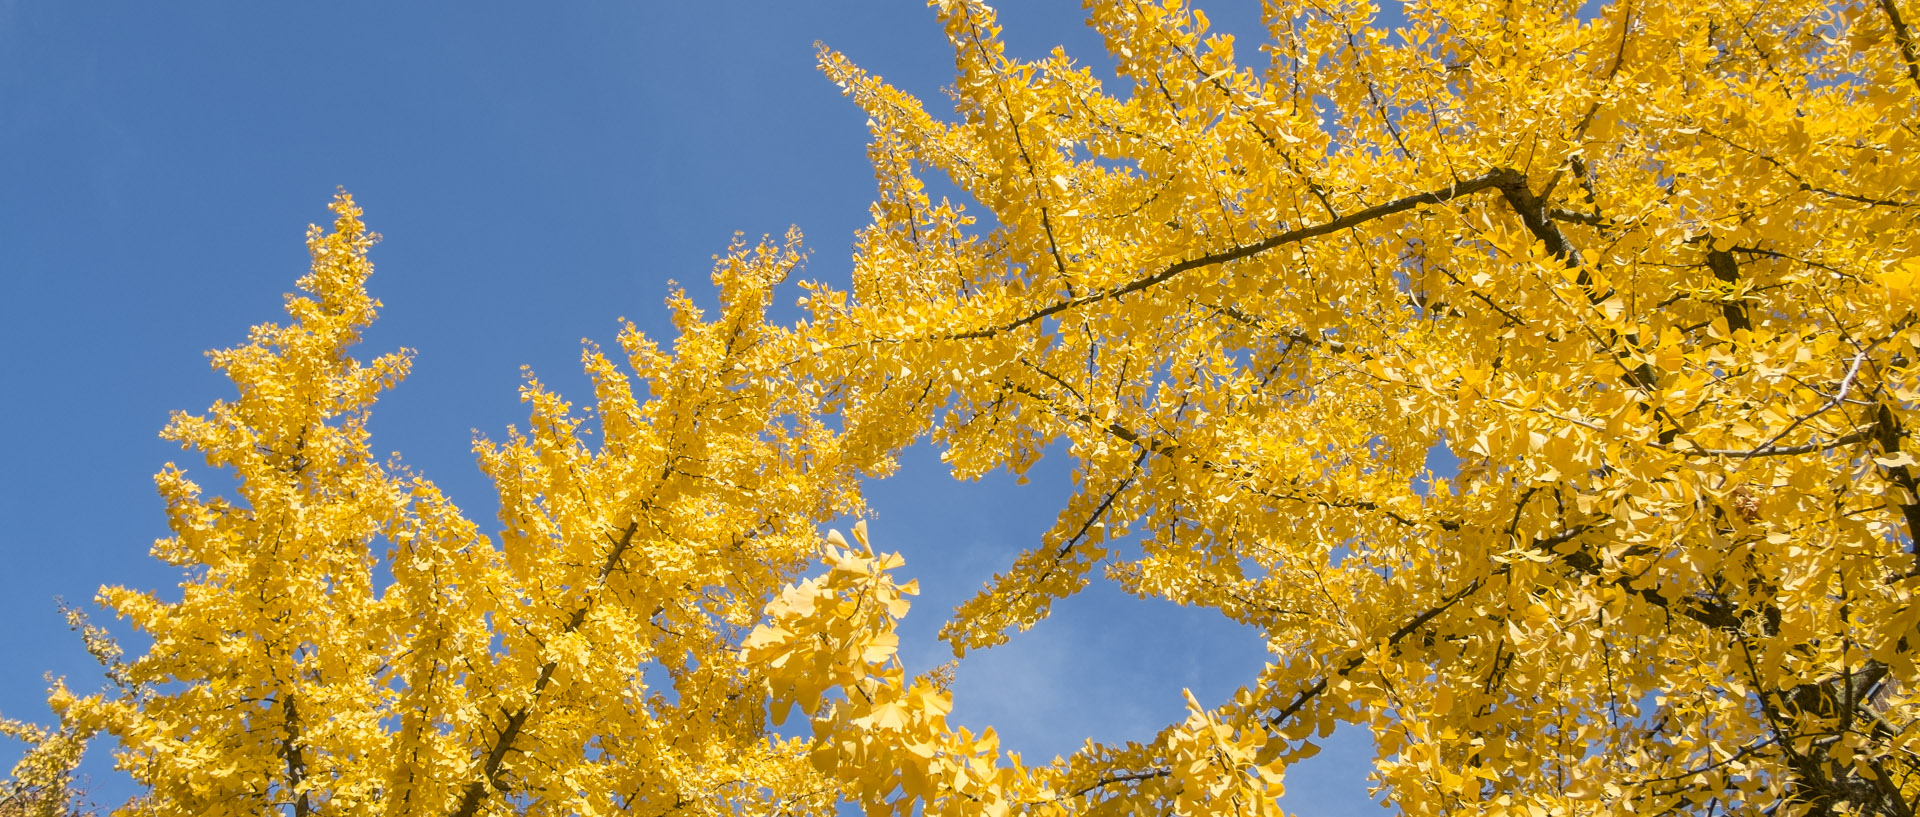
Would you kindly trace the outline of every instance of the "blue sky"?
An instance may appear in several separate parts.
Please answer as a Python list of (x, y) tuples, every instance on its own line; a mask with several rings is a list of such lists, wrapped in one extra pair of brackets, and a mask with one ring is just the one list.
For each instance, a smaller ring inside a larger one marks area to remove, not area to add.
[[(363, 350), (418, 349), (413, 375), (374, 412), (375, 449), (396, 450), (471, 510), (487, 511), (491, 494), (469, 451), (472, 429), (495, 435), (525, 415), (515, 396), (523, 363), (565, 393), (586, 394), (577, 359), (582, 337), (610, 343), (621, 315), (663, 335), (670, 278), (704, 295), (710, 260), (736, 231), (777, 234), (797, 223), (814, 252), (806, 277), (844, 284), (852, 240), (873, 194), (863, 115), (812, 69), (816, 39), (934, 104), (953, 67), (937, 21), (913, 0), (761, 3), (371, 4), (96, 4), (0, 2), (0, 349), (0, 427), (13, 430), (0, 455), (0, 616), (0, 714), (44, 721), (43, 671), (91, 689), (98, 677), (52, 600), (88, 601), (101, 583), (166, 590), (180, 577), (145, 554), (166, 528), (150, 476), (167, 460), (207, 470), (155, 436), (172, 409), (198, 411), (229, 392), (202, 352), (242, 342), (248, 325), (278, 318), (282, 295), (306, 266), (303, 236), (338, 186), (353, 192), (379, 233), (372, 289), (387, 305)], [(961, 665), (955, 718), (999, 729), (1007, 746), (1035, 759), (1073, 750), (1084, 739), (1144, 739), (1183, 716), (1182, 687), (1218, 704), (1266, 660), (1259, 638), (1211, 614), (1132, 599), (1098, 584), (1032, 632)], [(932, 636), (947, 612), (1047, 528), (1067, 489), (1068, 462), (1047, 460), (1020, 489), (1008, 477), (958, 485), (929, 450), (912, 451), (900, 476), (871, 488), (876, 542), (903, 551), (926, 592), (909, 618), (903, 653), (916, 668), (948, 655)], [(1290, 776), (1287, 806), (1311, 814), (1365, 807), (1366, 739), (1350, 734)], [(1013, 54), (1037, 57), (1060, 43), (1082, 60), (1104, 64), (1075, 2), (1003, 3), (1002, 18)], [(1224, 30), (1257, 33), (1257, 0), (1200, 3)], [(128, 794), (100, 749), (87, 767), (103, 803)]]

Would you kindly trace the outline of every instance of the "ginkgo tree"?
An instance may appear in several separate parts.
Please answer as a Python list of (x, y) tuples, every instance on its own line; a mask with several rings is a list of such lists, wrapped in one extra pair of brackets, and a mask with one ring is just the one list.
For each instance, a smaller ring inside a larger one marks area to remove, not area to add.
[[(1368, 1), (1267, 4), (1263, 60), (1176, 0), (1088, 2), (1116, 71), (1108, 78), (1059, 51), (1033, 62), (1009, 57), (989, 7), (936, 2), (957, 62), (951, 118), (823, 49), (821, 67), (869, 116), (879, 197), (856, 245), (850, 288), (802, 281), (803, 320), (778, 326), (765, 311), (802, 257), (797, 240), (736, 247), (716, 264), (717, 313), (675, 292), (672, 347), (623, 330), (624, 366), (590, 346), (591, 411), (528, 380), (529, 428), (476, 448), (499, 493), (501, 533), (487, 536), (423, 477), (369, 456), (366, 412), (411, 364), (405, 353), (358, 363), (347, 351), (373, 313), (360, 211), (343, 197), (289, 316), (215, 358), (240, 394), (166, 432), (235, 475), (239, 496), (212, 499), (171, 465), (159, 478), (175, 533), (155, 553), (188, 569), (180, 601), (113, 588), (102, 599), (156, 642), (126, 664), (101, 645), (116, 691), (84, 698), (56, 688), (62, 730), (9, 729), (40, 744), (22, 792), (58, 793), (79, 739), (104, 728), (145, 793), (128, 813), (827, 813), (845, 801), (888, 815), (1275, 814), (1289, 768), (1337, 728), (1372, 730), (1378, 796), (1403, 813), (1912, 814), (1920, 797), (1920, 511), (1916, 300), (1920, 57), (1899, 1), (1652, 4), (1410, 2), (1391, 31)], [(1139, 596), (1210, 608), (1265, 637), (1273, 660), (1232, 698), (1156, 733), (1035, 764), (950, 721), (949, 670), (909, 674), (894, 632), (915, 589), (898, 556), (819, 527), (861, 509), (859, 480), (889, 474), (903, 448), (931, 438), (960, 478), (1071, 457), (1076, 486), (1053, 526), (943, 628), (957, 658), (1005, 642), (1099, 576)], [(768, 719), (809, 721), (810, 739), (773, 737)], [(932, 177), (966, 194), (935, 198)]]
[(312, 269), (286, 303), (290, 323), (255, 326), (247, 344), (211, 354), (238, 392), (201, 415), (176, 413), (163, 435), (230, 473), (235, 495), (212, 497), (171, 463), (157, 477), (174, 535), (155, 544), (154, 554), (186, 570), (177, 601), (125, 588), (104, 588), (100, 601), (153, 642), (146, 654), (125, 662), (104, 630), (76, 619), (116, 689), (84, 698), (57, 686), (51, 700), (65, 723), (56, 731), (0, 723), (32, 744), (0, 813), (61, 813), (81, 741), (104, 730), (118, 741), (117, 763), (143, 790), (117, 814), (377, 814), (830, 813), (835, 789), (806, 762), (801, 740), (770, 738), (764, 730), (766, 685), (736, 648), (775, 588), (797, 575), (817, 551), (816, 521), (854, 508), (855, 472), (842, 464), (814, 394), (770, 372), (781, 362), (761, 339), (767, 290), (800, 261), (794, 242), (737, 246), (715, 266), (722, 308), (710, 317), (681, 294), (671, 300), (679, 335), (669, 352), (628, 325), (620, 336), (625, 368), (596, 347), (585, 350), (598, 442), (588, 445), (581, 413), (530, 377), (520, 396), (532, 407), (528, 429), (475, 443), (481, 466), (497, 485), (503, 531), (488, 537), (425, 477), (370, 455), (367, 420), (378, 393), (399, 383), (412, 363), (405, 350), (362, 362), (349, 353), (380, 304), (367, 293), (370, 244), (358, 205), (342, 193), (331, 230), (309, 232)]
[[(858, 245), (851, 291), (811, 290), (803, 365), (844, 413), (848, 451), (890, 451), (930, 434), (960, 477), (1025, 467), (1064, 446), (1079, 488), (1043, 539), (959, 610), (943, 632), (957, 655), (1001, 643), (1099, 574), (1138, 595), (1211, 608), (1265, 635), (1274, 660), (1229, 703), (1124, 746), (1098, 746), (1051, 764), (1023, 764), (947, 722), (936, 678), (910, 678), (884, 649), (894, 618), (885, 605), (858, 607), (864, 630), (834, 637), (844, 702), (816, 710), (816, 758), (876, 810), (898, 814), (1272, 812), (1289, 765), (1342, 723), (1372, 729), (1380, 796), (1404, 813), (1912, 813), (1920, 795), (1916, 717), (1920, 506), (1916, 499), (1916, 255), (1920, 66), (1900, 2), (1410, 3), (1392, 32), (1369, 2), (1267, 3), (1265, 58), (1252, 64), (1181, 2), (1089, 2), (1117, 72), (1107, 80), (1062, 52), (1032, 62), (1009, 58), (990, 9), (973, 2), (939, 4), (959, 67), (949, 119), (828, 51), (823, 66), (870, 116), (880, 199)], [(775, 700), (815, 701), (820, 631), (848, 617), (827, 604), (896, 593), (885, 562), (839, 554), (828, 580), (783, 597), (750, 648), (775, 668)], [(934, 198), (923, 174), (943, 176), (990, 216), (988, 229), (951, 198)], [(1459, 458), (1456, 474), (1427, 466), (1439, 447)]]

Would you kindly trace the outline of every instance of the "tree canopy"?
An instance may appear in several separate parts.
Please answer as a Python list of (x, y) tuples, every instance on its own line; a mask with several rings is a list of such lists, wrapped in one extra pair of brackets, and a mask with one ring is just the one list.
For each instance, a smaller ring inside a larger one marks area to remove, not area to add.
[[(105, 729), (145, 794), (128, 814), (827, 814), (850, 801), (877, 815), (1272, 814), (1290, 766), (1340, 725), (1373, 731), (1379, 794), (1402, 813), (1911, 814), (1920, 798), (1920, 614), (1916, 202), (1920, 57), (1896, 0), (1693, 4), (1408, 2), (1404, 27), (1384, 31), (1370, 2), (1268, 4), (1264, 67), (1176, 0), (1089, 2), (1117, 75), (1106, 79), (1061, 51), (1034, 62), (1009, 57), (989, 7), (937, 2), (957, 63), (949, 118), (826, 49), (821, 67), (870, 118), (878, 198), (855, 247), (850, 288), (801, 280), (803, 319), (783, 324), (767, 312), (804, 256), (798, 236), (733, 246), (716, 264), (717, 309), (672, 294), (678, 336), (667, 345), (627, 327), (617, 355), (584, 350), (595, 393), (581, 409), (529, 377), (527, 428), (475, 446), (499, 493), (501, 531), (486, 534), (422, 476), (370, 455), (366, 413), (412, 363), (404, 351), (361, 363), (348, 352), (375, 312), (360, 209), (343, 195), (281, 324), (212, 357), (238, 390), (204, 415), (178, 414), (165, 433), (234, 476), (235, 495), (211, 498), (171, 464), (158, 477), (174, 533), (154, 553), (185, 569), (180, 600), (109, 587), (101, 599), (155, 642), (129, 663), (91, 634), (115, 688), (92, 697), (54, 690), (64, 730), (10, 729), (39, 743), (6, 803), (57, 791), (77, 738)], [(859, 486), (929, 438), (961, 479), (1069, 456), (1077, 486), (1052, 527), (943, 628), (957, 658), (1002, 643), (1098, 576), (1140, 596), (1205, 607), (1264, 635), (1273, 660), (1230, 701), (1139, 739), (1038, 763), (1003, 752), (994, 737), (949, 724), (948, 671), (908, 674), (893, 632), (915, 590), (883, 543), (819, 529), (864, 509)], [(767, 726), (798, 715), (812, 737), (778, 738)], [(1460, 459), (1451, 475), (1428, 466), (1436, 448)]]

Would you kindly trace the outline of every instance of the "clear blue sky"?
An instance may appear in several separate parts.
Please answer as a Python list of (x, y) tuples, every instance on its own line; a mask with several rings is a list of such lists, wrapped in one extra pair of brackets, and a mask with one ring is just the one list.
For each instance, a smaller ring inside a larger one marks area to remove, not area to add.
[[(397, 450), (470, 510), (489, 514), (491, 490), (472, 463), (471, 429), (493, 434), (524, 416), (515, 394), (523, 363), (567, 394), (586, 394), (577, 363), (581, 337), (610, 343), (621, 315), (663, 335), (669, 278), (705, 296), (710, 259), (736, 230), (755, 235), (801, 226), (814, 253), (806, 277), (845, 284), (851, 240), (873, 194), (862, 114), (812, 69), (817, 39), (937, 106), (953, 65), (934, 15), (914, 1), (475, 4), (0, 3), (0, 425), (13, 435), (0, 452), (0, 617), (0, 714), (45, 721), (43, 671), (90, 690), (99, 677), (54, 607), (55, 595), (86, 604), (103, 582), (167, 591), (180, 577), (145, 554), (166, 527), (150, 477), (167, 460), (208, 470), (156, 436), (172, 409), (201, 410), (230, 391), (201, 353), (241, 342), (248, 325), (280, 317), (281, 296), (306, 266), (303, 235), (339, 185), (354, 193), (380, 234), (371, 289), (387, 304), (364, 349), (368, 355), (405, 345), (419, 350), (413, 375), (374, 412), (375, 450)], [(1038, 759), (1073, 750), (1084, 738), (1144, 740), (1183, 716), (1182, 687), (1219, 704), (1266, 660), (1259, 638), (1207, 613), (1131, 599), (1099, 584), (1030, 633), (961, 665), (955, 718), (1000, 730), (1006, 746)], [(947, 612), (1047, 528), (1066, 491), (1068, 462), (1048, 460), (1021, 489), (1007, 479), (955, 484), (929, 450), (913, 451), (900, 476), (872, 487), (873, 533), (881, 546), (903, 550), (926, 592), (909, 618), (903, 654), (918, 668), (949, 655), (932, 637)], [(1313, 814), (1365, 808), (1366, 738), (1350, 734), (1289, 777), (1288, 807)], [(1056, 45), (1097, 66), (1106, 63), (1075, 2), (1023, 0), (1000, 9), (1013, 54), (1038, 57)], [(1201, 2), (1220, 29), (1258, 33), (1258, 0)], [(99, 746), (87, 769), (105, 804), (129, 793)]]

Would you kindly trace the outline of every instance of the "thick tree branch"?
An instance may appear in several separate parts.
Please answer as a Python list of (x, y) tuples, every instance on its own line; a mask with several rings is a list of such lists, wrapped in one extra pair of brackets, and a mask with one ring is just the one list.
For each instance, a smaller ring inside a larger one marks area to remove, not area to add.
[[(1738, 283), (1739, 276), (1738, 262), (1729, 251), (1713, 250), (1706, 255), (1706, 261), (1715, 278), (1730, 287)], [(1727, 322), (1730, 331), (1751, 330), (1751, 325), (1744, 302), (1728, 296), (1721, 304), (1722, 313)]]
[[(1503, 170), (1497, 183), (1503, 197), (1522, 221), (1527, 230), (1557, 259), (1570, 268), (1582, 268), (1582, 258), (1554, 221), (1545, 200), (1535, 195), (1528, 186), (1526, 178), (1517, 171)], [(1585, 271), (1581, 270), (1582, 284), (1587, 285)]]
[(310, 794), (302, 789), (307, 773), (307, 763), (300, 741), (301, 724), (297, 709), (295, 695), (290, 691), (285, 694), (282, 704), (284, 727), (287, 733), (282, 743), (282, 753), (286, 768), (287, 780), (287, 792), (293, 796), (293, 812), (296, 817), (307, 817), (311, 812)]
[(1916, 56), (1916, 47), (1910, 31), (1901, 16), (1894, 0), (1878, 0), (1878, 4), (1888, 21), (1909, 77), (1916, 87), (1920, 90), (1920, 56)]
[[(1889, 502), (1900, 511), (1906, 524), (1909, 549), (1920, 557), (1920, 480), (1916, 480), (1913, 466), (1902, 464), (1881, 467), (1882, 473), (1905, 496), (1889, 497)], [(1906, 433), (1897, 416), (1886, 403), (1882, 402), (1875, 406), (1875, 423), (1868, 428), (1874, 432), (1873, 441), (1886, 457), (1896, 457), (1903, 452), (1902, 443)]]
[(1555, 220), (1581, 224), (1596, 227), (1603, 227), (1610, 226), (1612, 222), (1597, 214), (1585, 213), (1558, 208), (1553, 208), (1548, 211), (1549, 217)]

